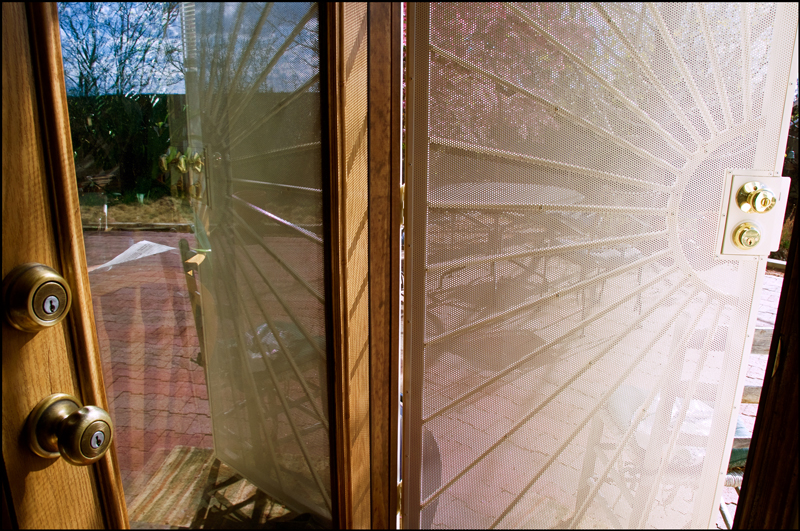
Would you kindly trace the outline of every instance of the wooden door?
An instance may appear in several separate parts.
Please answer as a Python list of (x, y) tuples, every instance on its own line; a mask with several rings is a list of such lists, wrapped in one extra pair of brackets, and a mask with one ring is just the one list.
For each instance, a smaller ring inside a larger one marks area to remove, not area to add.
[[(3, 277), (19, 263), (40, 262), (61, 272), (71, 287), (74, 301), (67, 317), (61, 324), (36, 334), (25, 334), (3, 323), (3, 526), (25, 528), (127, 528), (129, 523), (114, 445), (103, 460), (89, 467), (73, 467), (60, 460), (47, 461), (32, 455), (21, 435), (26, 418), (39, 399), (56, 392), (72, 393), (84, 402), (108, 409), (89, 285), (69, 129), (56, 4), (3, 4)], [(327, 94), (325, 128), (330, 130), (330, 195), (328, 208), (334, 244), (329, 260), (334, 298), (340, 296), (341, 282), (355, 255), (347, 252), (353, 244), (340, 233), (360, 219), (347, 206), (343, 193), (356, 184), (355, 173), (370, 178), (369, 199), (359, 213), (371, 212), (356, 234), (369, 235), (369, 245), (356, 252), (365, 262), (368, 248), (370, 270), (383, 263), (380, 278), (371, 280), (370, 311), (376, 317), (350, 322), (340, 316), (360, 299), (357, 283), (347, 292), (350, 304), (334, 305), (333, 371), (337, 376), (333, 403), (336, 419), (336, 467), (332, 470), (335, 499), (334, 521), (343, 526), (386, 526), (394, 512), (393, 459), (396, 437), (389, 418), (396, 418), (396, 350), (369, 330), (383, 330), (381, 319), (398, 317), (397, 295), (390, 286), (398, 283), (397, 243), (391, 239), (399, 233), (399, 157), (398, 152), (399, 104), (399, 83), (390, 83), (399, 73), (399, 4), (393, 4), (390, 18), (384, 6), (370, 13), (373, 22), (392, 29), (374, 36), (370, 63), (384, 75), (371, 77), (370, 99), (382, 101), (382, 112), (371, 115), (368, 128), (375, 137), (370, 143), (368, 167), (346, 167), (347, 152), (340, 157), (339, 150), (355, 142), (367, 154), (366, 136), (358, 134), (367, 106), (355, 115), (343, 113), (343, 94), (358, 87), (346, 85), (341, 93), (336, 90), (338, 76), (354, 72), (343, 67), (353, 48), (366, 49), (366, 19), (329, 5), (324, 12), (324, 51)], [(356, 359), (364, 361), (358, 386), (353, 387), (351, 367)], [(361, 349), (343, 339), (343, 335), (369, 340), (369, 349)], [(356, 38), (352, 43), (342, 36), (345, 25)], [(352, 437), (356, 423), (365, 437)], [(350, 416), (356, 404), (360, 415)], [(392, 334), (396, 348), (396, 322)]]
[(34, 334), (22, 332), (3, 322), (2, 400), (3, 422), (2, 440), (3, 462), (3, 523), (22, 528), (127, 528), (127, 518), (113, 446), (102, 460), (88, 467), (71, 466), (64, 459), (50, 460), (38, 457), (29, 450), (22, 431), (29, 412), (43, 397), (60, 392), (80, 397), (83, 403), (108, 408), (99, 363), (80, 221), (77, 215), (77, 191), (68, 176), (74, 172), (69, 142), (67, 114), (55, 4), (39, 5), (4, 3), (2, 24), (3, 122), (3, 245), (2, 272), (4, 276), (19, 263), (40, 262), (60, 272), (70, 285), (74, 298), (68, 317), (59, 324)]

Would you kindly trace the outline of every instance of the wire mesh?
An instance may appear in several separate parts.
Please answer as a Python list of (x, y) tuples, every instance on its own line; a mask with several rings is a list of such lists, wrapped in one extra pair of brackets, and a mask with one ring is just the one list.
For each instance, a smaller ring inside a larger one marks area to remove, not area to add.
[(410, 217), (410, 316), (406, 395), (407, 470), (418, 483), (408, 507), (409, 521), (422, 527), (707, 527), (725, 449), (759, 270), (758, 261), (720, 259), (714, 246), (726, 168), (752, 168), (770, 158), (758, 156), (780, 129), (782, 115), (769, 112), (764, 93), (787, 84), (794, 33), (779, 28), (796, 28), (798, 9), (767, 4), (436, 3), (422, 8), (413, 46), (418, 68), (414, 97), (427, 100), (413, 124), (424, 124), (428, 135), (413, 142)]

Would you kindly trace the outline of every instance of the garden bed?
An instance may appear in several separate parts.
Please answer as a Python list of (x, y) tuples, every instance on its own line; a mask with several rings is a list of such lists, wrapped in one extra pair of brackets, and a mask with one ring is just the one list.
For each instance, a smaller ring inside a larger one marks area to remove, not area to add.
[(113, 203), (108, 205), (98, 204), (81, 204), (81, 219), (84, 230), (174, 230), (178, 232), (193, 232), (194, 221), (191, 207), (180, 200), (167, 196), (154, 201), (145, 199), (143, 203)]

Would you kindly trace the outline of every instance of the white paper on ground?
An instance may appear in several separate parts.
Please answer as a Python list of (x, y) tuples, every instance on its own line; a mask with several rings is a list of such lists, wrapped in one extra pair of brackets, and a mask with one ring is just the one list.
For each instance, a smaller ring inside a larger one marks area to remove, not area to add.
[(136, 243), (122, 253), (111, 260), (103, 264), (89, 267), (87, 272), (91, 272), (97, 269), (104, 268), (109, 268), (113, 266), (145, 257), (175, 249), (177, 248), (159, 244), (145, 240)]

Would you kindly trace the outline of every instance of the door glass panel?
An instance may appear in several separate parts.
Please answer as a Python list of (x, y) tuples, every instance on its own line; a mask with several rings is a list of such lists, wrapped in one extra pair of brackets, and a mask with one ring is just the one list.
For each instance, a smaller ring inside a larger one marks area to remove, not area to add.
[(409, 501), (406, 525), (438, 528), (489, 527), (709, 527), (728, 460), (743, 353), (754, 324), (753, 297), (763, 278), (765, 260), (720, 258), (714, 244), (727, 168), (774, 169), (797, 22), (797, 7), (771, 4), (513, 4), (437, 3), (418, 7), (409, 34), (413, 35), (414, 93), (407, 259), (408, 311), (404, 405), (404, 494)]
[(322, 170), (319, 72), (319, 15), (316, 3), (68, 3), (58, 4), (72, 138), (95, 317), (119, 464), (132, 525), (140, 527), (260, 525), (269, 520), (310, 514), (321, 524), (331, 523), (331, 495), (321, 178)]

